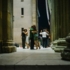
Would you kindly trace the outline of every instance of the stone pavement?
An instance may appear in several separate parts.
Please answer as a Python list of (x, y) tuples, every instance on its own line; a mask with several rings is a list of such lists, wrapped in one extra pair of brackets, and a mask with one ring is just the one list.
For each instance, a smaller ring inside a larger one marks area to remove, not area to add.
[[(62, 65), (60, 66), (65, 65), (64, 67), (70, 65), (70, 61), (66, 61), (61, 59), (61, 57), (60, 53), (55, 53), (51, 48), (51, 47), (46, 48), (42, 48), (37, 50), (23, 49), (21, 48), (23, 47), (18, 47), (17, 50), (17, 52), (9, 53), (0, 54), (0, 67), (3, 68), (9, 66), (7, 65), (18, 66), (16, 67), (17, 69), (11, 69), (14, 70), (20, 70), (20, 69), (17, 68), (20, 68), (20, 66), (23, 66), (24, 69), (24, 67), (25, 66), (27, 68), (27, 65), (29, 67), (35, 65), (33, 66), (38, 66), (36, 65), (40, 66), (44, 66), (55, 65), (59, 66)], [(38, 70), (40, 69), (36, 69), (34, 70)], [(25, 69), (25, 70), (29, 70), (27, 69)], [(31, 70), (32, 70), (34, 69), (29, 69)], [(22, 70), (23, 70), (22, 68), (21, 70)], [(60, 70), (62, 70), (61, 68)], [(2, 67), (3, 66), (5, 67)]]
[(51, 47), (43, 48), (41, 45), (40, 49), (37, 49), (37, 51), (35, 47), (33, 48), (36, 50), (31, 50), (30, 51), (30, 47), (28, 50), (26, 46), (25, 48), (27, 49), (23, 49), (22, 47), (17, 47), (17, 52), (24, 52), (28, 53), (26, 52), (32, 53), (30, 52), (35, 53), (55, 53), (54, 50), (51, 49)]
[(21, 48), (23, 47), (18, 47), (17, 50), (17, 52), (10, 53), (0, 54), (0, 65), (65, 65), (70, 64), (70, 61), (65, 61), (61, 59), (61, 57), (60, 53), (55, 53), (51, 48), (51, 47), (39, 49), (37, 50), (23, 49)]

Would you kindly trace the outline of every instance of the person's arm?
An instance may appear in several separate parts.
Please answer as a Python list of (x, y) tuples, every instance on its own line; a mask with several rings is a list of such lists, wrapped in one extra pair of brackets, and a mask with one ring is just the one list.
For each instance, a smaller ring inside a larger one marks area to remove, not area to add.
[(25, 33), (25, 31), (21, 31), (24, 33)]
[(23, 31), (24, 34), (27, 34), (27, 32)]
[(46, 32), (47, 36), (49, 36), (48, 32), (47, 34)]
[(28, 35), (28, 32), (25, 32), (26, 35)]
[(37, 31), (32, 31), (32, 33), (37, 33)]
[(42, 35), (42, 32), (38, 33), (41, 35)]

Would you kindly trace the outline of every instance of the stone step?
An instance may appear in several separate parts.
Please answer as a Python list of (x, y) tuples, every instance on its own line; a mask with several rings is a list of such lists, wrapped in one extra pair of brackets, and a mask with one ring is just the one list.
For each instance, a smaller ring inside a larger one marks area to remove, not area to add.
[(0, 70), (70, 70), (70, 65), (2, 65), (1, 67), (0, 65)]

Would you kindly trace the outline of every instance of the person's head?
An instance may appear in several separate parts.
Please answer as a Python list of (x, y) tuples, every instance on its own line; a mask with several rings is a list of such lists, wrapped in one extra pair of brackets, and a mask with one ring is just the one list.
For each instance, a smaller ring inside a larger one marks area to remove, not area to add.
[(42, 30), (39, 31), (42, 32)]
[(36, 30), (36, 25), (32, 25), (33, 30)]
[(25, 29), (25, 32), (27, 32), (27, 29)]
[(21, 31), (24, 31), (24, 28), (21, 28)]
[(47, 30), (43, 29), (43, 32)]

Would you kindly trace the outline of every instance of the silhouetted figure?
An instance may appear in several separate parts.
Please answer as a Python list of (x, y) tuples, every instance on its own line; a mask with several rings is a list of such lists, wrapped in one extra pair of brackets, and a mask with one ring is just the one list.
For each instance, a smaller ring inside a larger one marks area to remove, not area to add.
[(22, 42), (22, 46), (25, 50), (25, 46), (26, 38), (25, 29), (23, 27), (21, 30)]

